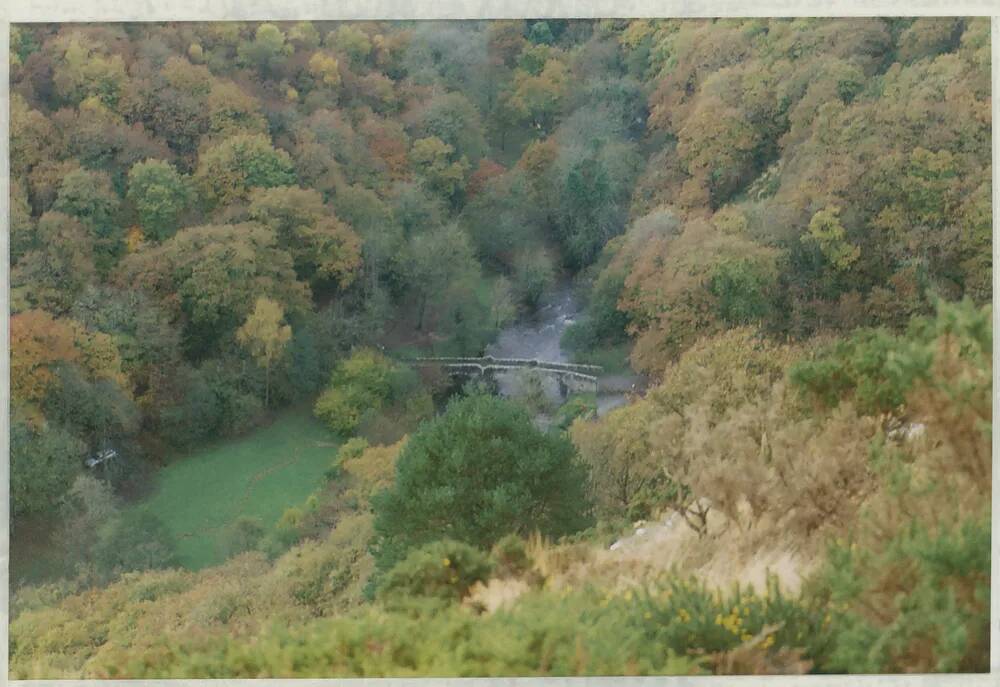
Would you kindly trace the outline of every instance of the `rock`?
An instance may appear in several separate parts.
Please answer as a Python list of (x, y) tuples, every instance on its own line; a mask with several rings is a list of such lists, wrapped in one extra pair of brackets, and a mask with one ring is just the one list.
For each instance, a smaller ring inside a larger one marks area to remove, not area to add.
[(889, 438), (899, 440), (911, 441), (923, 436), (926, 430), (925, 423), (909, 423), (897, 428), (890, 430), (888, 433)]

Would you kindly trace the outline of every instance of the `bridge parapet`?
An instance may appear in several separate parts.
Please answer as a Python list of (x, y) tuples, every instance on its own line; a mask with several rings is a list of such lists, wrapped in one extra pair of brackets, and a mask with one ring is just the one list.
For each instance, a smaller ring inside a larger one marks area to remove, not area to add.
[(492, 356), (476, 357), (443, 357), (423, 357), (411, 358), (404, 361), (410, 364), (422, 366), (436, 366), (442, 368), (452, 375), (471, 375), (480, 376), (497, 381), (498, 376), (508, 373), (524, 370), (534, 370), (558, 383), (558, 395), (564, 401), (573, 393), (584, 391), (598, 393), (599, 383), (598, 374), (604, 369), (599, 366), (579, 364), (552, 362), (534, 359), (504, 358), (496, 358)]
[(487, 368), (508, 369), (517, 367), (534, 368), (555, 372), (573, 372), (595, 377), (604, 370), (601, 366), (595, 365), (554, 362), (535, 359), (509, 358), (496, 358), (492, 356), (485, 356), (481, 357), (421, 357), (410, 359), (403, 362), (436, 364), (447, 366), (473, 365)]

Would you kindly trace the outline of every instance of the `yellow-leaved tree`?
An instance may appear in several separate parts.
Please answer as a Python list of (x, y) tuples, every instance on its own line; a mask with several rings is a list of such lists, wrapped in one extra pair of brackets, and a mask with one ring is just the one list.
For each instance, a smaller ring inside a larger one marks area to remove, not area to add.
[(256, 299), (254, 311), (248, 316), (246, 321), (236, 332), (237, 341), (248, 350), (258, 364), (265, 368), (265, 408), (269, 405), (270, 370), (274, 361), (280, 357), (292, 335), (291, 325), (283, 324), (284, 312), (283, 307), (276, 301), (263, 296)]

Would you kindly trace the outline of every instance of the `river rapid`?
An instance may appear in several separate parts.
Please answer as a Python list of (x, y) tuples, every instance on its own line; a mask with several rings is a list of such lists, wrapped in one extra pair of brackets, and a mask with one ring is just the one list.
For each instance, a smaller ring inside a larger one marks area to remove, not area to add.
[[(521, 318), (501, 330), (495, 342), (487, 347), (486, 354), (498, 358), (515, 358), (534, 359), (559, 363), (572, 363), (570, 353), (562, 348), (561, 339), (566, 330), (580, 315), (580, 307), (570, 286), (564, 283), (551, 291), (537, 311)], [(625, 404), (638, 378), (631, 375), (598, 375), (597, 411), (600, 415), (615, 407)], [(500, 394), (509, 397), (523, 397), (526, 392), (525, 376), (515, 373), (499, 374), (497, 380)], [(543, 391), (550, 403), (556, 405), (561, 401), (557, 381), (547, 377), (539, 380)], [(540, 417), (543, 422), (548, 418)]]

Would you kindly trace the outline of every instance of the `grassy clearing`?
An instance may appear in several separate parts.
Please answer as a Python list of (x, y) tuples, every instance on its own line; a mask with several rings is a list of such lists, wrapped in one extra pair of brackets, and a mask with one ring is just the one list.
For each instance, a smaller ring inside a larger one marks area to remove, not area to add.
[(334, 435), (313, 418), (306, 406), (282, 414), (270, 425), (247, 436), (203, 449), (163, 469), (158, 476), (156, 491), (149, 499), (132, 507), (133, 511), (148, 510), (162, 520), (176, 540), (179, 562), (190, 569), (200, 569), (223, 561), (219, 538), (231, 522), (241, 516), (258, 518), (265, 527), (272, 527), (286, 508), (300, 503), (321, 483), (324, 472), (332, 462), (339, 443)]

